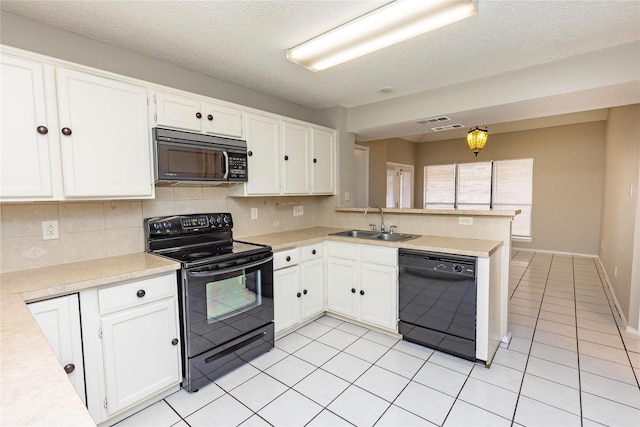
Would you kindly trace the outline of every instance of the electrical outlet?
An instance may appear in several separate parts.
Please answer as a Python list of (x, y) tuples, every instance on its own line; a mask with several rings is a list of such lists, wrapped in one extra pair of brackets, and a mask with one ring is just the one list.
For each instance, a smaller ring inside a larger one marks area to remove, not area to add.
[(301, 216), (304, 214), (303, 211), (303, 207), (302, 205), (298, 205), (293, 207), (293, 216)]
[(59, 238), (58, 222), (56, 219), (51, 221), (42, 221), (42, 226), (43, 240), (50, 240)]
[(459, 217), (459, 224), (462, 225), (473, 225), (473, 217)]
[(258, 208), (251, 208), (251, 219), (253, 220), (258, 219)]
[(344, 200), (346, 201), (350, 201), (350, 194), (349, 192), (345, 192), (344, 195)]

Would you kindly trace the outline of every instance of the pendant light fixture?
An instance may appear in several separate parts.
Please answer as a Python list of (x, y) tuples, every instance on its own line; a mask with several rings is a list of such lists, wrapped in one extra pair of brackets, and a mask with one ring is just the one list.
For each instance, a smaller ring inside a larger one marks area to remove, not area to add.
[(487, 141), (488, 137), (488, 131), (485, 125), (485, 130), (477, 126), (470, 130), (467, 135), (467, 142), (469, 147), (474, 153), (477, 158), (477, 156), (479, 151), (483, 149)]
[(452, 23), (476, 14), (477, 10), (472, 0), (396, 0), (371, 12), (288, 50), (286, 59), (316, 72), (331, 67)]

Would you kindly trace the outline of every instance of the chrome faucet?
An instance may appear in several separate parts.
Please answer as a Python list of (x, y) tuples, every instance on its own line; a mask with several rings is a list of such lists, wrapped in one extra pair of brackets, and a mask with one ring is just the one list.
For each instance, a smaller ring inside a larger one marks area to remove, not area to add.
[[(381, 215), (381, 232), (385, 232), (384, 215), (382, 208), (379, 207), (379, 206), (375, 206), (372, 208), (375, 208), (379, 210)], [(363, 215), (365, 218), (368, 212), (372, 207), (370, 206), (366, 208)]]

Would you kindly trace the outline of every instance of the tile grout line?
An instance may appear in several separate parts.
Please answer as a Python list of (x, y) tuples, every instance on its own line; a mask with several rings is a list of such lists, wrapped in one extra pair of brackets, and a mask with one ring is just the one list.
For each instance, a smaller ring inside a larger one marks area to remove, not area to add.
[[(539, 306), (535, 324), (532, 338), (527, 355), (527, 359), (524, 366), (522, 378), (520, 382), (520, 386), (517, 394), (516, 403), (514, 407), (513, 415), (511, 421), (512, 427), (515, 423), (515, 417), (517, 412), (518, 404), (520, 400), (525, 377), (530, 357), (531, 357), (531, 351), (534, 341), (535, 334), (540, 314), (542, 310), (542, 304), (548, 283), (550, 273), (554, 255), (552, 254), (544, 285), (542, 299)], [(534, 256), (530, 259), (525, 272), (530, 268), (531, 263), (535, 257), (535, 253)]]
[(578, 381), (578, 393), (580, 409), (580, 422), (581, 426), (584, 426), (583, 399), (582, 401), (582, 372), (580, 368), (580, 349), (578, 325), (576, 287), (575, 260), (573, 256), (571, 257), (572, 265), (572, 274), (573, 278), (572, 282), (573, 286), (574, 302), (574, 315), (576, 322), (575, 330), (576, 334), (576, 355), (577, 359)]

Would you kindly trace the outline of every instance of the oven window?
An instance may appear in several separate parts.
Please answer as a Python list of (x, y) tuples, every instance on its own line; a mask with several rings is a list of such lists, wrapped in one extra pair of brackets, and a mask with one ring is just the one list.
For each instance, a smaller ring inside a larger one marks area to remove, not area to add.
[(206, 283), (207, 318), (210, 322), (223, 320), (248, 310), (261, 304), (262, 300), (261, 283), (261, 271), (257, 270), (247, 274), (246, 271), (241, 275)]

